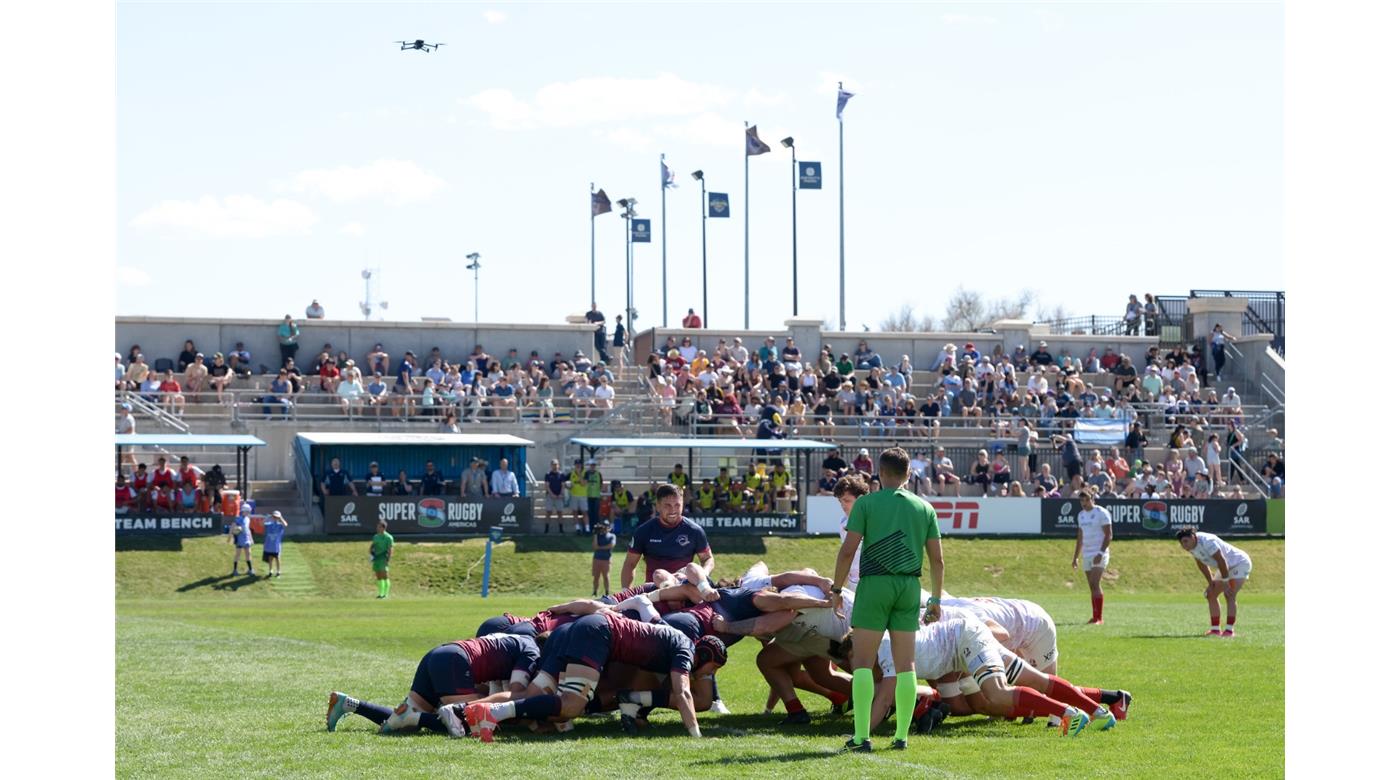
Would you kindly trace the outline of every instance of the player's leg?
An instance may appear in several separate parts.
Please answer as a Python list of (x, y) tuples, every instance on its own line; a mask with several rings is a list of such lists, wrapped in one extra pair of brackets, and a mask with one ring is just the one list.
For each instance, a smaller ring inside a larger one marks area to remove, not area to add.
[[(1104, 621), (1102, 619), (1104, 599), (1101, 587), (1101, 581), (1104, 570), (1103, 566), (1093, 567), (1091, 562), (1086, 572), (1086, 579), (1090, 590), (1092, 610), (1091, 624), (1100, 624)], [(1092, 562), (1092, 556), (1088, 556)]]
[[(852, 689), (854, 732), (852, 743), (860, 746), (870, 740), (870, 718), (875, 692), (873, 669), (880, 642), (884, 632), (880, 630), (852, 627)], [(876, 588), (866, 586), (870, 577), (861, 579), (859, 589), (872, 593)]]
[(601, 563), (603, 586), (603, 593), (606, 594), (611, 592), (610, 581), (610, 569), (611, 563), (610, 559), (605, 559), (599, 563)]
[[(1246, 582), (1246, 578), (1233, 578), (1223, 583), (1223, 590), (1226, 601), (1226, 626), (1222, 636), (1233, 637), (1237, 613), (1237, 598), (1240, 590)], [(1232, 577), (1236, 572), (1231, 572)]]
[[(604, 563), (597, 559), (593, 559), (591, 568), (592, 580), (592, 597), (596, 598), (598, 595), (598, 588), (602, 573), (600, 564)], [(608, 592), (605, 587), (604, 594)]]
[(912, 722), (917, 696), (917, 680), (915, 674), (914, 649), (916, 632), (895, 630), (893, 622), (889, 634), (896, 675), (894, 693), (896, 723), (895, 742), (903, 742), (907, 740), (909, 728)]
[(1116, 718), (1102, 701), (1102, 692), (1099, 698), (1092, 697), (1078, 687), (1063, 678), (1041, 672), (1007, 650), (1002, 655), (1008, 685), (1026, 687), (1041, 693), (1054, 700), (1064, 702), (1090, 714), (1095, 728), (1106, 730), (1115, 726)]
[(1060, 718), (1062, 734), (1078, 734), (1089, 722), (1088, 714), (1065, 703), (1055, 700), (1028, 687), (1008, 687), (1003, 671), (980, 667), (973, 674), (974, 679), (981, 677), (978, 687), (985, 697), (992, 714), (1011, 718), (1030, 717)]
[(780, 701), (784, 704), (787, 715), (779, 725), (792, 725), (810, 722), (810, 717), (797, 695), (792, 673), (793, 667), (801, 660), (774, 643), (770, 643), (759, 652), (756, 658), (756, 664), (760, 672)]
[(1210, 620), (1210, 629), (1207, 636), (1220, 636), (1221, 611), (1219, 601), (1219, 597), (1224, 590), (1224, 583), (1219, 580), (1211, 580), (1204, 592), (1204, 597), (1208, 605)]

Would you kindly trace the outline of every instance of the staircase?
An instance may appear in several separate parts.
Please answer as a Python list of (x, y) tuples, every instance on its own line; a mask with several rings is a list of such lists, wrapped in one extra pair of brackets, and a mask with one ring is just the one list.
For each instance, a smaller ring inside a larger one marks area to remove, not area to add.
[(294, 482), (289, 480), (283, 481), (254, 481), (250, 483), (251, 496), (256, 502), (256, 514), (267, 515), (274, 511), (280, 511), (288, 524), (287, 536), (301, 536), (320, 533), (313, 520), (307, 513)]

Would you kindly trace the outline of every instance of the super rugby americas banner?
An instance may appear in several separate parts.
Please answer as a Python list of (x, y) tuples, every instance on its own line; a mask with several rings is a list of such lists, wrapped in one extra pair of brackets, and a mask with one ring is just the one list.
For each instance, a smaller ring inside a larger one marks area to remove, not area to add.
[(800, 516), (792, 514), (758, 513), (727, 515), (687, 515), (688, 518), (702, 527), (709, 533), (745, 533), (769, 531), (776, 532), (802, 532), (804, 528)]
[(328, 496), (324, 504), (325, 532), (332, 534), (374, 534), (380, 520), (386, 521), (391, 535), (412, 534), (486, 534), (492, 526), (499, 526), (507, 533), (532, 531), (532, 507), (529, 498), (486, 498), (476, 499), (440, 496), (376, 497)]
[[(1267, 533), (1267, 502), (1261, 499), (1255, 500), (1212, 499), (1208, 500), (1155, 500), (1106, 499), (1096, 502), (1113, 516), (1113, 537), (1145, 537), (1170, 538), (1181, 528), (1189, 526), (1221, 536), (1258, 534)], [(1080, 503), (1077, 498), (1043, 499), (1041, 505), (1041, 531), (1043, 535), (1075, 536)]]
[(157, 534), (187, 536), (212, 535), (224, 533), (227, 518), (220, 514), (203, 513), (199, 514), (166, 515), (146, 514), (115, 515), (115, 531), (118, 536), (144, 534)]

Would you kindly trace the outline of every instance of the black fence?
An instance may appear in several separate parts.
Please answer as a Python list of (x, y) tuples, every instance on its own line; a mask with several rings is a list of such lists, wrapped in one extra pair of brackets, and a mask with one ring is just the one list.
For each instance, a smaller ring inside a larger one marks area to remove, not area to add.
[(1282, 356), (1284, 352), (1285, 324), (1285, 294), (1281, 291), (1235, 291), (1213, 290), (1190, 290), (1190, 297), (1196, 298), (1220, 297), (1245, 299), (1247, 303), (1241, 335), (1253, 335), (1264, 333), (1272, 335), (1271, 347)]

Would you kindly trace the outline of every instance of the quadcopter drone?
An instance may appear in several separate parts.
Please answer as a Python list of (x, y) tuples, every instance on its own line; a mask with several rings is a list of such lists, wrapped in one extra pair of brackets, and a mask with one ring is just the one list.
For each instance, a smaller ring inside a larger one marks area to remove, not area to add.
[(419, 39), (412, 41), (395, 41), (401, 45), (401, 51), (406, 50), (418, 50), (427, 53), (431, 51), (435, 51), (438, 47), (446, 44), (440, 43), (426, 43), (423, 39)]

